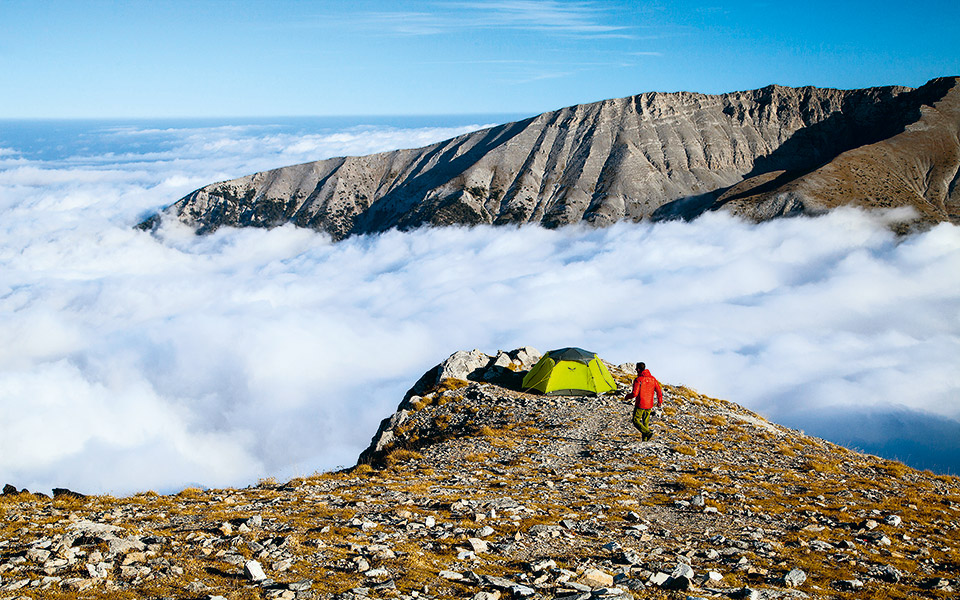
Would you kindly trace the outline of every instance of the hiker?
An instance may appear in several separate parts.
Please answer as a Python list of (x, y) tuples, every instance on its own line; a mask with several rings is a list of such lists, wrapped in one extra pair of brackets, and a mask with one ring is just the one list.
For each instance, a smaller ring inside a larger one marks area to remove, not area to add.
[(662, 408), (663, 396), (662, 387), (646, 367), (644, 362), (636, 363), (637, 377), (634, 381), (631, 393), (624, 400), (636, 399), (632, 420), (634, 427), (642, 433), (642, 441), (649, 441), (654, 435), (649, 426), (649, 421), (653, 406), (654, 396), (657, 395), (657, 406)]

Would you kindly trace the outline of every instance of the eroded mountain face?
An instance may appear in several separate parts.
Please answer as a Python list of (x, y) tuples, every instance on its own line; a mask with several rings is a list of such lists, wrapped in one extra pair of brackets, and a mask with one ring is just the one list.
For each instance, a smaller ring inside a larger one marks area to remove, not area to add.
[(601, 397), (545, 396), (522, 392), (518, 383), (540, 353), (524, 348), (490, 357), (479, 351), (457, 353), (424, 375), (383, 423), (356, 468), (279, 483), (268, 481), (243, 489), (187, 490), (167, 497), (148, 492), (127, 498), (83, 496), (63, 490), (53, 499), (8, 488), (0, 498), (0, 598), (274, 598), (304, 600), (575, 598), (582, 600), (649, 598), (772, 599), (953, 598), (960, 587), (960, 485), (957, 478), (917, 471), (898, 463), (858, 453), (770, 422), (740, 406), (681, 387), (664, 385), (664, 407), (653, 416), (654, 440), (644, 443), (629, 421), (632, 404), (623, 399), (634, 375), (632, 365), (608, 366), (620, 389)]
[[(623, 220), (691, 218), (709, 210), (728, 210), (757, 221), (792, 214), (816, 213), (843, 205), (877, 208), (912, 206), (921, 222), (960, 221), (960, 78), (939, 78), (917, 89), (886, 87), (844, 91), (831, 89), (772, 87), (720, 95), (685, 93), (652, 93), (570, 107), (461, 136), (426, 147), (357, 157), (336, 158), (277, 169), (207, 186), (186, 196), (165, 211), (203, 233), (225, 226), (271, 227), (289, 223), (324, 231), (336, 239), (395, 228), (409, 229), (425, 225), (538, 223), (550, 228), (583, 221), (600, 226)], [(145, 229), (159, 222), (156, 216), (142, 224)]]

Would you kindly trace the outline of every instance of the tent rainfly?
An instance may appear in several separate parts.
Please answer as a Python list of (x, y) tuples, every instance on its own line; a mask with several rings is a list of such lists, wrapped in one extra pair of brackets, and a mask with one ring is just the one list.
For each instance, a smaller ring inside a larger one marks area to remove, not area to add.
[(596, 354), (579, 348), (564, 348), (547, 352), (525, 376), (522, 383), (522, 390), (536, 390), (548, 395), (599, 395), (616, 389), (616, 384), (608, 370)]

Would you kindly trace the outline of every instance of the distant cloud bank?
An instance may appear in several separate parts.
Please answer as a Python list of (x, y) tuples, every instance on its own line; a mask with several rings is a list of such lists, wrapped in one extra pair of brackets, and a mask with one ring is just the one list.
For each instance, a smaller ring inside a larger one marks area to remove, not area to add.
[(265, 476), (286, 477), (350, 464), (418, 375), (457, 349), (584, 346), (614, 363), (644, 360), (661, 380), (732, 400), (787, 424), (943, 470), (960, 471), (960, 277), (960, 229), (949, 224), (900, 240), (887, 230), (885, 216), (842, 210), (817, 219), (789, 219), (753, 226), (716, 213), (692, 223), (622, 224), (606, 229), (452, 228), (354, 238), (335, 244), (315, 232), (286, 227), (270, 230), (222, 230), (204, 238), (171, 223), (154, 236), (130, 229), (140, 216), (210, 181), (287, 163), (421, 145), (471, 128), (353, 128), (315, 135), (213, 127), (149, 132), (135, 129), (99, 131), (100, 140), (146, 136), (152, 141), (139, 150), (31, 160), (6, 143), (0, 165), (0, 480), (44, 491), (56, 486), (91, 492), (171, 491), (187, 485), (245, 485)]

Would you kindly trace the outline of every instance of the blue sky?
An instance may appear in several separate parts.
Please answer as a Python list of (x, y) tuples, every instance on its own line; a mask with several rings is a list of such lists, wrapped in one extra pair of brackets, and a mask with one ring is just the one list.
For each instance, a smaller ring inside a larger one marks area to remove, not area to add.
[(536, 113), (568, 105), (655, 90), (716, 93), (760, 87), (771, 83), (849, 88), (893, 84), (917, 86), (936, 76), (960, 74), (960, 2), (671, 2), (566, 2), (546, 0), (449, 1), (131, 2), (0, 0), (0, 118), (340, 115), (486, 113)]

